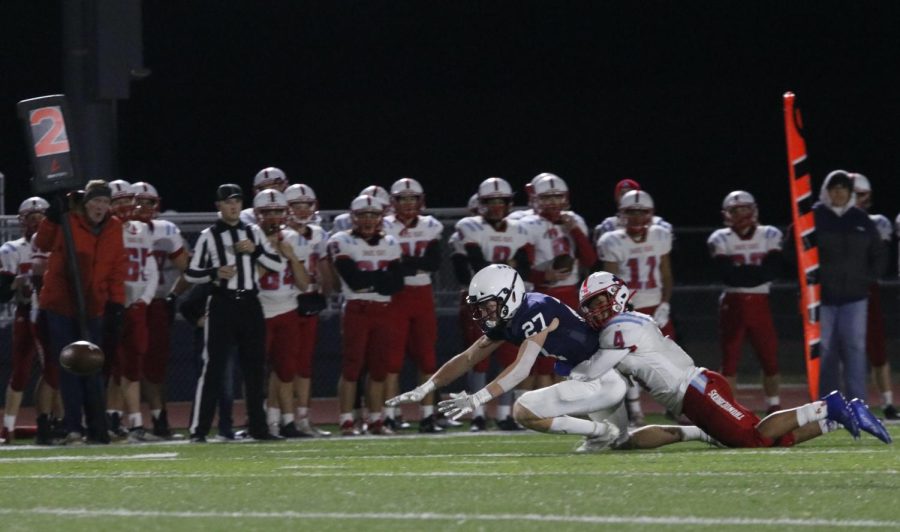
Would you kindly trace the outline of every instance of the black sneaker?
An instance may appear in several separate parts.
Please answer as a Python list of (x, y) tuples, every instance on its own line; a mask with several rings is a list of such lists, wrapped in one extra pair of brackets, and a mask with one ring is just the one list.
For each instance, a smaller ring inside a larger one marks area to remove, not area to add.
[(506, 431), (517, 431), (524, 430), (514, 419), (512, 416), (508, 416), (504, 419), (495, 421), (499, 430)]
[(440, 433), (445, 430), (436, 424), (435, 415), (433, 414), (428, 416), (421, 419), (418, 426), (418, 433)]
[(193, 443), (206, 443), (207, 441), (206, 437), (204, 435), (196, 434), (191, 434), (190, 438), (190, 442)]
[(152, 433), (155, 436), (166, 439), (172, 439), (173, 435), (168, 423), (167, 414), (167, 410), (162, 409), (158, 418), (153, 418), (152, 421), (153, 426)]
[(52, 418), (50, 422), (51, 434), (54, 439), (61, 438), (66, 438), (67, 433), (64, 422), (62, 418)]
[(294, 422), (289, 423), (280, 425), (279, 430), (279, 436), (286, 438), (299, 438), (305, 436), (299, 431)]
[(477, 416), (471, 419), (470, 425), (470, 429), (469, 427), (470, 432), (482, 432), (486, 430), (486, 419), (482, 416)]
[(893, 405), (888, 405), (883, 408), (883, 414), (885, 419), (888, 420), (895, 421), (900, 420), (900, 415), (897, 410)]
[(383, 425), (387, 427), (393, 431), (395, 431), (398, 429), (397, 422), (394, 418), (390, 417), (386, 417), (383, 421)]
[(394, 431), (410, 429), (411, 425), (409, 422), (405, 421), (402, 415), (398, 415), (396, 418), (394, 427), (391, 427)]
[(37, 417), (37, 427), (35, 439), (35, 445), (53, 445), (54, 441), (51, 429), (51, 423), (48, 414), (42, 414)]
[(109, 433), (109, 437), (112, 439), (123, 439), (128, 437), (128, 430), (123, 427), (121, 421), (121, 415), (115, 411), (111, 413), (107, 413), (107, 421)]
[(251, 433), (249, 437), (256, 441), (282, 441), (285, 439), (283, 436), (271, 434), (271, 433), (267, 431), (255, 434)]

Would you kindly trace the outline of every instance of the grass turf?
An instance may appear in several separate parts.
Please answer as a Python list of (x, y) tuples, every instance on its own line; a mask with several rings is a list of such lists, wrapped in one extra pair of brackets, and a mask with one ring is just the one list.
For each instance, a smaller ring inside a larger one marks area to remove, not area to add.
[[(900, 528), (900, 513), (894, 503), (900, 486), (900, 450), (865, 434), (856, 442), (843, 430), (790, 449), (715, 449), (699, 443), (678, 444), (655, 451), (572, 454), (578, 437), (494, 432), (472, 435), (459, 431), (444, 435), (304, 440), (270, 443), (178, 443), (59, 448), (11, 447), (0, 451), (0, 525), (3, 530), (89, 529), (94, 530), (149, 529), (169, 530), (278, 529), (307, 530), (518, 530), (707, 530), (870, 529)], [(900, 438), (900, 426), (892, 426), (892, 437)]]

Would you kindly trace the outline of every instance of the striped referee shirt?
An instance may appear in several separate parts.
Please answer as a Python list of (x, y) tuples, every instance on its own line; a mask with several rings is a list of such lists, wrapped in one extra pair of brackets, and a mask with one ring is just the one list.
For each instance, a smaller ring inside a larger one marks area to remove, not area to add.
[[(281, 257), (272, 248), (268, 240), (257, 225), (240, 222), (234, 225), (229, 225), (220, 219), (212, 226), (202, 231), (198, 240), (189, 266), (184, 275), (187, 282), (198, 283), (215, 282), (218, 289), (237, 290), (258, 290), (258, 277), (257, 264), (274, 271), (280, 271)], [(235, 253), (234, 244), (242, 240), (249, 240), (255, 244), (256, 248), (253, 254)], [(218, 267), (236, 265), (236, 275), (230, 279), (219, 279), (217, 273)]]

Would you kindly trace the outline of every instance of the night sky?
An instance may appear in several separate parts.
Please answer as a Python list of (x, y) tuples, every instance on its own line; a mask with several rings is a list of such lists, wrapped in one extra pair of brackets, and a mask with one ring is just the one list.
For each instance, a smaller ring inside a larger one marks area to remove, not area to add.
[[(896, 2), (535, 2), (255, 1), (144, 1), (144, 64), (154, 72), (148, 79), (132, 84), (132, 98), (120, 105), (120, 178), (154, 182), (169, 209), (209, 210), (215, 185), (229, 180), (248, 187), (256, 171), (268, 165), (282, 167), (293, 181), (313, 185), (324, 209), (345, 208), (358, 190), (374, 182), (386, 186), (405, 174), (423, 182), (431, 207), (462, 206), (481, 180), (498, 174), (520, 189), (535, 174), (549, 170), (569, 181), (574, 207), (592, 224), (613, 211), (612, 185), (624, 176), (639, 180), (656, 198), (658, 212), (677, 225), (716, 225), (722, 196), (740, 187), (756, 193), (764, 221), (786, 224), (790, 215), (781, 95), (787, 90), (796, 91), (804, 116), (815, 187), (831, 168), (866, 173), (875, 188), (875, 209), (893, 218), (900, 209), (900, 151), (897, 70), (900, 60), (900, 8)], [(7, 213), (27, 196), (27, 160), (14, 105), (17, 100), (62, 91), (60, 20), (58, 2), (15, 1), (0, 4), (4, 30), (0, 60), (0, 170), (7, 175)]]

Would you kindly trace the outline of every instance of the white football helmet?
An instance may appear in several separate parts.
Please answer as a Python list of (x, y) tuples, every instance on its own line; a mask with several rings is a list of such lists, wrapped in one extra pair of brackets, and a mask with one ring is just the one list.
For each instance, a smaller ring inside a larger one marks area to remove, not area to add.
[(625, 227), (626, 231), (629, 235), (643, 235), (652, 223), (654, 208), (654, 202), (650, 194), (642, 190), (631, 190), (623, 195), (620, 199), (618, 212), (621, 225)]
[(543, 217), (554, 222), (558, 220), (563, 210), (569, 209), (569, 190), (567, 185), (564, 180), (553, 174), (546, 173), (535, 182), (533, 187), (534, 197), (534, 205), (535, 211)]
[(141, 221), (148, 222), (154, 218), (159, 212), (161, 199), (154, 186), (146, 182), (136, 182), (131, 185), (131, 189), (135, 199), (135, 206), (134, 217)]
[[(482, 330), (486, 332), (501, 326), (513, 317), (523, 302), (525, 295), (525, 287), (524, 282), (516, 270), (508, 265), (492, 264), (482, 269), (473, 276), (468, 289), (467, 303), (472, 309), (473, 319), (477, 321)], [(492, 308), (485, 307), (487, 302), (495, 302), (496, 306)]]
[(871, 183), (865, 175), (858, 173), (851, 173), (850, 175), (853, 180), (853, 186), (856, 197), (856, 206), (862, 209), (868, 211), (872, 204), (872, 192)]
[(467, 203), (467, 208), (470, 213), (474, 215), (479, 214), (479, 200), (478, 193), (474, 193), (469, 199)]
[[(18, 212), (18, 219), (20, 224), (27, 239), (31, 237), (37, 230), (40, 223), (43, 219), (43, 214), (49, 207), (49, 203), (44, 199), (38, 196), (34, 196), (26, 199), (20, 204)], [(31, 216), (38, 213), (41, 216)]]
[[(601, 271), (592, 274), (583, 281), (579, 290), (579, 306), (582, 314), (589, 325), (593, 328), (600, 330), (610, 319), (627, 310), (627, 305), (632, 295), (629, 289), (623, 280), (609, 272)], [(605, 294), (605, 301), (594, 308), (591, 308), (591, 301), (600, 294)]]
[(266, 189), (273, 188), (283, 192), (289, 183), (286, 175), (281, 169), (274, 167), (268, 167), (259, 171), (255, 176), (253, 182), (254, 192), (258, 192)]
[(558, 177), (554, 174), (543, 172), (545, 173), (540, 173), (533, 177), (530, 182), (525, 185), (526, 196), (527, 196), (526, 200), (528, 204), (533, 210), (537, 211), (536, 200), (534, 189), (535, 185), (538, 181), (544, 177), (549, 176)]
[(319, 207), (317, 197), (314, 190), (310, 186), (303, 184), (294, 184), (287, 187), (284, 192), (285, 197), (290, 208), (288, 216), (291, 223), (298, 224), (319, 223), (321, 219), (318, 214)]
[(383, 214), (390, 214), (391, 210), (391, 197), (387, 190), (380, 186), (376, 185), (371, 185), (366, 187), (360, 191), (359, 196), (368, 195), (374, 197), (382, 206), (384, 211)]
[[(757, 225), (758, 221), (758, 209), (753, 195), (748, 192), (741, 190), (737, 190), (729, 193), (724, 199), (722, 203), (722, 210), (724, 225), (732, 228), (742, 234), (751, 227)], [(736, 212), (736, 209), (745, 207), (750, 209), (740, 213)]]
[(285, 220), (288, 207), (287, 201), (283, 193), (275, 189), (266, 189), (257, 193), (253, 201), (254, 214), (261, 229), (268, 235), (273, 234), (280, 229)]
[(130, 219), (134, 211), (134, 195), (129, 182), (119, 179), (108, 183), (111, 193), (111, 212), (122, 220)]
[[(408, 177), (404, 177), (394, 182), (390, 191), (394, 212), (406, 218), (412, 218), (418, 215), (425, 207), (425, 194), (422, 185), (416, 180)], [(401, 204), (400, 199), (403, 197), (417, 197), (417, 202), (403, 205), (401, 210)]]
[(375, 235), (381, 228), (385, 208), (380, 200), (370, 195), (360, 195), (351, 202), (350, 211), (351, 219), (354, 231), (364, 238), (369, 238)]
[[(511, 186), (505, 179), (498, 177), (492, 177), (483, 181), (479, 186), (477, 195), (478, 203), (478, 213), (486, 219), (490, 221), (498, 221), (503, 219), (509, 214), (512, 204), (514, 192)], [(490, 200), (495, 199), (503, 199), (503, 204), (489, 205)]]

